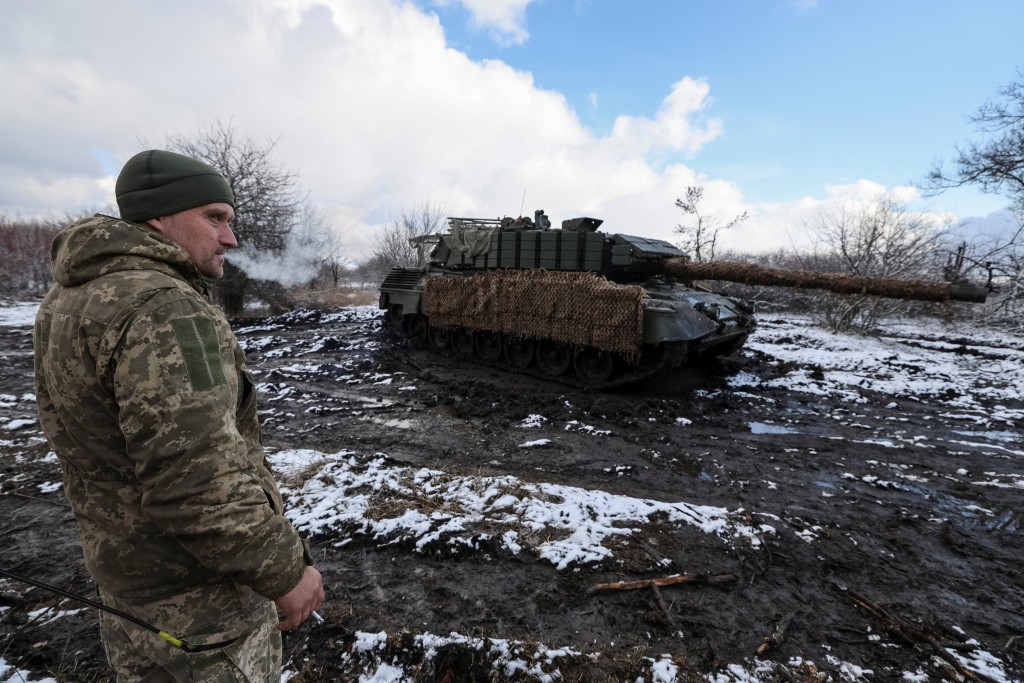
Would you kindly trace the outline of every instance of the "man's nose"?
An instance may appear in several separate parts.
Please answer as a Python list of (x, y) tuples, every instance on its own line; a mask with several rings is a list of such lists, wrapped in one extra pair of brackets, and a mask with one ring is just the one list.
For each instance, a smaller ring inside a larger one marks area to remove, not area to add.
[(238, 246), (238, 243), (230, 226), (225, 225), (221, 231), (220, 238), (220, 243), (228, 247), (233, 248)]

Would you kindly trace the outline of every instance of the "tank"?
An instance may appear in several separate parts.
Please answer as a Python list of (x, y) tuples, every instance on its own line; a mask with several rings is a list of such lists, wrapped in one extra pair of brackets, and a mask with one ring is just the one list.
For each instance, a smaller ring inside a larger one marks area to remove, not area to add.
[(800, 287), (929, 301), (984, 301), (988, 289), (974, 285), (905, 280), (888, 280), (766, 268), (749, 264), (724, 262), (694, 263), (677, 246), (662, 240), (599, 231), (602, 219), (583, 217), (566, 220), (556, 230), (542, 210), (529, 217), (491, 219), (450, 217), (448, 233), (418, 237), (419, 267), (391, 269), (381, 285), (379, 305), (391, 325), (408, 336), (412, 344), (506, 369), (589, 388), (606, 388), (633, 383), (673, 369), (689, 360), (731, 353), (740, 348), (756, 326), (754, 302), (719, 294), (694, 284), (701, 280), (725, 280), (750, 284)]

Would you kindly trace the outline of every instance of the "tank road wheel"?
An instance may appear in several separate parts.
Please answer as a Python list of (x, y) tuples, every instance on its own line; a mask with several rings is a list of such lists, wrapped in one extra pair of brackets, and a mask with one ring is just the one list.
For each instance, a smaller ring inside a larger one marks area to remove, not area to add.
[(406, 318), (406, 333), (410, 341), (414, 348), (421, 349), (426, 347), (429, 339), (430, 331), (430, 327), (427, 318), (421, 314), (414, 314)]
[(432, 347), (438, 350), (446, 350), (450, 345), (452, 336), (450, 328), (445, 328), (430, 326), (428, 334), (429, 342)]
[(475, 342), (476, 352), (479, 357), (488, 362), (496, 362), (501, 358), (503, 346), (502, 341), (502, 334), (490, 331), (477, 332)]
[(520, 369), (524, 369), (530, 366), (533, 362), (535, 345), (534, 340), (521, 337), (506, 336), (504, 340), (504, 351), (505, 357), (508, 363), (515, 368)]
[(654, 372), (662, 368), (669, 360), (671, 343), (662, 343), (658, 344), (645, 344), (642, 349), (640, 356), (631, 362), (630, 365), (641, 372), (646, 373)]
[(573, 354), (570, 346), (560, 342), (549, 340), (542, 340), (538, 345), (536, 352), (536, 358), (538, 367), (549, 376), (558, 377), (564, 375), (572, 365), (573, 359)]
[(472, 356), (474, 352), (474, 332), (466, 328), (456, 328), (451, 334), (451, 346), (458, 355), (466, 357)]
[(576, 374), (583, 383), (590, 385), (599, 385), (607, 381), (612, 375), (614, 368), (614, 358), (611, 353), (593, 348), (588, 347), (581, 350), (576, 354), (573, 363)]

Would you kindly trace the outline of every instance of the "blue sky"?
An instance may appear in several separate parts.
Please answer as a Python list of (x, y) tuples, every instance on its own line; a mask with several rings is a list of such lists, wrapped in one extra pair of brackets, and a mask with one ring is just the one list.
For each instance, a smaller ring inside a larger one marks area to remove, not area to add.
[(1024, 68), (1017, 34), (1024, 23), (1024, 1), (738, 0), (734, 2), (579, 0), (113, 0), (95, 3), (37, 0), (6, 5), (0, 32), (0, 214), (54, 214), (114, 208), (113, 181), (123, 162), (142, 148), (165, 146), (169, 135), (193, 136), (219, 122), (256, 141), (277, 140), (274, 155), (345, 239), (355, 259), (366, 255), (376, 233), (403, 211), (430, 202), (452, 215), (492, 217), (518, 214), (525, 190), (527, 212), (543, 207), (555, 222), (581, 214), (603, 218), (607, 230), (670, 239), (681, 217), (673, 203), (693, 183), (705, 187), (704, 212), (725, 219), (746, 211), (751, 219), (724, 238), (723, 247), (755, 251), (807, 244), (809, 226), (821, 214), (890, 193), (939, 221), (989, 215), (1006, 203), (969, 189), (921, 199), (913, 188), (937, 159), (951, 159), (956, 145), (974, 137), (967, 117)]
[[(723, 119), (725, 132), (691, 160), (703, 173), (740, 183), (748, 200), (763, 202), (790, 201), (818, 192), (823, 183), (847, 183), (866, 177), (890, 187), (920, 181), (934, 161), (952, 158), (954, 146), (973, 137), (968, 117), (1024, 66), (1019, 32), (1024, 25), (1024, 3), (1017, 1), (881, 0), (776, 0), (694, 1), (538, 0), (526, 6), (522, 23), (529, 36), (520, 43), (473, 23), (471, 11), (459, 3), (436, 9), (452, 44), (475, 59), (499, 59), (531, 73), (539, 87), (562, 92), (586, 126), (605, 132), (619, 113), (640, 114), (655, 111), (671, 83), (686, 75), (707, 80), (711, 95), (705, 114)], [(1002, 208), (1002, 199), (958, 191), (933, 203), (962, 212), (984, 213)]]

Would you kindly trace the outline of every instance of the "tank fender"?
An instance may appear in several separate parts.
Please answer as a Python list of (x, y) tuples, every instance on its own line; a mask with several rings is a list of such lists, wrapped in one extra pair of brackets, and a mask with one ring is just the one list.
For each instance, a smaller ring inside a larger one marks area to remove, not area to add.
[(721, 324), (689, 306), (668, 300), (645, 300), (643, 315), (643, 335), (645, 344), (655, 344), (674, 341), (689, 341), (702, 338), (717, 331)]

